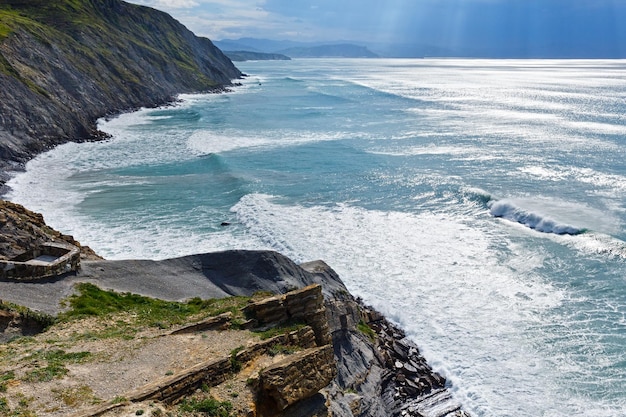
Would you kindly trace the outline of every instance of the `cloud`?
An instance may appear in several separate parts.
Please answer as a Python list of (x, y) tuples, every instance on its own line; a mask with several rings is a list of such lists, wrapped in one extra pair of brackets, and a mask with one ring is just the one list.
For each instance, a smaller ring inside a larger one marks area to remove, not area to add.
[(375, 43), (387, 42), (418, 43), (438, 46), (449, 50), (482, 52), (516, 50), (531, 54), (543, 54), (551, 48), (560, 47), (574, 49), (583, 44), (588, 50), (619, 51), (626, 47), (626, 0), (386, 0), (251, 0), (129, 0), (133, 2), (157, 8), (171, 14), (197, 34), (217, 40), (228, 38), (250, 37), (278, 39), (329, 41), (334, 40), (357, 40)]

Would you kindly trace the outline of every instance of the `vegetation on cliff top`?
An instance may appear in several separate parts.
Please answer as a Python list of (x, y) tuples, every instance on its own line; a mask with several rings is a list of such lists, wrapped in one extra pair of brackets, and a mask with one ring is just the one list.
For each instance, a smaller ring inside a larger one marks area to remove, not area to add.
[[(124, 50), (130, 45), (147, 50), (157, 58), (167, 59), (182, 70), (194, 72), (206, 88), (216, 85), (217, 81), (203, 75), (202, 69), (193, 56), (193, 52), (179, 27), (178, 22), (166, 18), (164, 13), (115, 0), (57, 0), (52, 2), (47, 0), (8, 0), (0, 6), (0, 41), (18, 30), (25, 30), (34, 35), (41, 41), (48, 44), (57, 43), (64, 49), (77, 52), (93, 59), (99, 54), (104, 54), (117, 48)], [(104, 42), (95, 48), (88, 44), (82, 42), (89, 35), (99, 37)], [(128, 82), (140, 81), (130, 73), (126, 73), (118, 66), (113, 70), (120, 71)], [(4, 72), (13, 76), (16, 72), (4, 62), (1, 67)], [(86, 72), (91, 72), (85, 66)], [(157, 42), (146, 42), (150, 40)]]
[(193, 317), (211, 317), (230, 311), (234, 317), (242, 317), (241, 309), (248, 303), (250, 297), (233, 297), (203, 300), (199, 298), (194, 298), (185, 302), (176, 302), (160, 300), (129, 293), (119, 293), (112, 291), (105, 291), (92, 284), (86, 283), (76, 285), (79, 292), (70, 297), (68, 301), (70, 309), (59, 316), (60, 320), (65, 321), (88, 316), (109, 317), (113, 314), (131, 313), (134, 319), (132, 323), (127, 323), (133, 328), (148, 326), (166, 328), (189, 321)]
[[(298, 346), (277, 344), (253, 360), (240, 361), (236, 354), (263, 339), (257, 332), (237, 329), (235, 320), (243, 315), (242, 308), (251, 302), (264, 299), (271, 293), (259, 292), (250, 297), (233, 297), (203, 300), (196, 298), (183, 302), (172, 302), (133, 294), (103, 290), (90, 283), (77, 284), (77, 292), (66, 300), (67, 308), (45, 332), (33, 336), (17, 337), (7, 343), (0, 343), (0, 416), (34, 416), (39, 414), (68, 415), (98, 404), (118, 404), (129, 414), (193, 416), (201, 414), (226, 417), (245, 414), (255, 396), (249, 379), (266, 367), (299, 350)], [(176, 406), (153, 401), (133, 402), (127, 394), (154, 381), (163, 381), (169, 377), (174, 381), (200, 364), (212, 360), (217, 364), (224, 358), (229, 358), (233, 369), (225, 381), (210, 385), (203, 384)], [(176, 334), (169, 328), (176, 325), (192, 326), (199, 321), (228, 311), (234, 314), (230, 318), (231, 329), (198, 330)], [(279, 327), (284, 334), (287, 328)]]

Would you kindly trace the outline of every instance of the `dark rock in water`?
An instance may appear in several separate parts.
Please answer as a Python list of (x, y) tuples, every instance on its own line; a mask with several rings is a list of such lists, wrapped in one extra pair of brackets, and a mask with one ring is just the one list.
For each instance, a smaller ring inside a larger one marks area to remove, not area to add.
[(397, 357), (403, 359), (407, 359), (409, 354), (409, 348), (400, 343), (401, 342), (394, 341), (393, 346), (393, 350)]

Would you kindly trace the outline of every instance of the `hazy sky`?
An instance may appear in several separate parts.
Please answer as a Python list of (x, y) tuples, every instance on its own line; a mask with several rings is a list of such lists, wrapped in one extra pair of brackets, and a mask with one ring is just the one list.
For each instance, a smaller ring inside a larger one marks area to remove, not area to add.
[(626, 0), (337, 0), (135, 0), (131, 2), (146, 5), (168, 12), (197, 34), (216, 40), (249, 37), (310, 41), (355, 40), (373, 43), (389, 42), (431, 45), (457, 52), (467, 50), (496, 55), (511, 51), (521, 54), (536, 55), (548, 54), (617, 55), (626, 56)]

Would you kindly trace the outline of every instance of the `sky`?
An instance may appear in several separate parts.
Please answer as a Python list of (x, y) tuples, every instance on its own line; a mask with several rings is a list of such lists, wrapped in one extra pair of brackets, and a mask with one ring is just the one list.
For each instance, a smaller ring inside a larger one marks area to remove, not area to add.
[(626, 57), (626, 0), (328, 0), (131, 0), (131, 2), (157, 8), (170, 14), (198, 35), (217, 40), (250, 37), (283, 40), (328, 42), (343, 40), (358, 41), (374, 48), (393, 45), (418, 45), (440, 54), (474, 56), (549, 57)]

